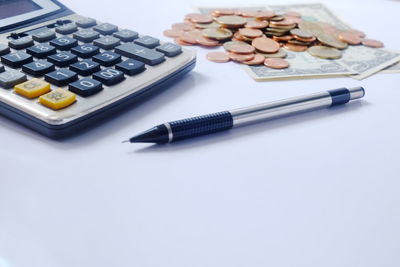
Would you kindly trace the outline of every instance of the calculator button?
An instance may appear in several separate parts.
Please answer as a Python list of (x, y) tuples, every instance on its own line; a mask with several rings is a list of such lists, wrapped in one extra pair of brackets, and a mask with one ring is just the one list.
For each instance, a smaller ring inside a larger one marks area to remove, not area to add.
[(31, 32), (30, 33), (33, 39), (38, 42), (44, 42), (52, 40), (56, 38), (56, 34), (53, 30), (46, 28), (42, 28), (44, 29), (41, 29)]
[(56, 89), (44, 95), (40, 96), (39, 101), (41, 104), (54, 110), (58, 110), (62, 108), (68, 107), (76, 101), (76, 95), (73, 93), (63, 89), (59, 88)]
[(103, 88), (102, 83), (96, 80), (89, 78), (83, 78), (78, 81), (74, 82), (69, 85), (69, 90), (79, 95), (84, 96), (89, 96), (94, 94), (102, 90)]
[(49, 62), (53, 63), (57, 66), (60, 67), (64, 67), (76, 62), (77, 62), (78, 59), (77, 56), (71, 53), (67, 52), (63, 51), (65, 52), (60, 52), (54, 55), (49, 56), (47, 59)]
[(120, 40), (117, 38), (110, 36), (105, 36), (103, 37), (102, 37), (93, 41), (94, 45), (95, 45), (105, 50), (110, 50), (114, 48), (119, 45), (120, 45)]
[(113, 36), (120, 39), (121, 41), (125, 42), (129, 42), (133, 41), (133, 40), (138, 38), (138, 34), (137, 32), (125, 29), (114, 33)]
[(50, 41), (50, 44), (60, 50), (68, 50), (71, 48), (76, 46), (77, 44), (77, 40), (73, 38), (67, 37), (69, 36), (64, 36)]
[(76, 27), (75, 23), (68, 23), (57, 27), (56, 30), (57, 33), (67, 35), (65, 34), (70, 34), (77, 31), (77, 25)]
[(110, 68), (106, 68), (102, 70), (93, 74), (93, 78), (103, 83), (108, 86), (114, 85), (124, 80), (125, 78), (123, 72), (120, 71), (115, 69)]
[(98, 25), (94, 27), (93, 26), (93, 31), (94, 30), (102, 34), (103, 35), (109, 35), (113, 33), (118, 31), (118, 27), (115, 25), (109, 23), (106, 23)]
[(106, 51), (106, 52), (101, 53), (93, 57), (92, 59), (97, 62), (104, 66), (111, 66), (116, 64), (120, 62), (121, 60), (121, 55), (115, 53), (110, 51)]
[(19, 71), (13, 70), (9, 70), (1, 73), (0, 74), (0, 87), (7, 88), (11, 88), (17, 84), (19, 84), (27, 80), (27, 76)]
[(80, 19), (79, 19), (75, 22), (77, 26), (81, 27), (82, 28), (88, 28), (96, 25), (97, 24), (95, 19), (89, 18), (82, 18)]
[(54, 54), (57, 52), (55, 47), (48, 44), (42, 43), (44, 44), (38, 44), (28, 48), (26, 50), (27, 53), (32, 55), (38, 58), (45, 58), (50, 55)]
[(88, 59), (84, 59), (84, 60), (77, 62), (71, 65), (70, 66), (70, 70), (71, 70), (79, 74), (79, 75), (86, 76), (92, 75), (94, 73), (100, 70), (100, 64), (92, 61)]
[(44, 60), (38, 60), (22, 66), (22, 68), (23, 72), (24, 72), (31, 75), (35, 77), (40, 77), (45, 75), (45, 74), (55, 70), (55, 68), (54, 64), (51, 63)]
[(85, 30), (81, 30), (73, 34), (73, 37), (78, 40), (85, 43), (89, 43), (98, 38), (99, 38), (100, 34), (97, 32), (90, 29), (83, 29)]
[(5, 55), (1, 57), (1, 61), (2, 63), (12, 67), (14, 68), (18, 68), (25, 64), (29, 63), (33, 61), (33, 57), (32, 56), (21, 51), (17, 51), (7, 55)]
[(145, 65), (143, 62), (132, 59), (128, 59), (116, 65), (116, 69), (123, 71), (126, 74), (131, 76), (139, 73), (145, 70)]
[(7, 54), (10, 52), (10, 48), (9, 47), (5, 45), (0, 43), (0, 56)]
[(30, 98), (35, 98), (40, 96), (50, 91), (50, 84), (39, 79), (34, 78), (36, 79), (29, 80), (23, 83), (15, 85), (14, 87), (14, 91), (19, 94), (23, 96), (32, 99)]
[(160, 44), (160, 40), (150, 36), (142, 36), (134, 41), (134, 43), (135, 43), (142, 46), (149, 48), (154, 48)]
[(164, 61), (166, 59), (165, 58), (164, 54), (147, 48), (131, 43), (125, 43), (115, 48), (115, 52), (124, 56), (138, 60), (144, 62), (145, 64), (152, 65), (150, 66), (156, 65)]
[(178, 45), (170, 43), (165, 43), (160, 46), (156, 47), (156, 50), (164, 54), (168, 57), (174, 57), (182, 53), (182, 48)]
[(76, 55), (82, 58), (89, 58), (99, 53), (99, 48), (93, 45), (87, 44), (82, 44), (84, 45), (77, 46), (71, 49), (71, 52)]
[(1, 63), (0, 66), (0, 73), (4, 71), (5, 71), (5, 69), (3, 65)]
[(55, 85), (60, 86), (64, 86), (68, 84), (77, 80), (79, 78), (78, 77), (77, 73), (74, 72), (64, 68), (65, 69), (60, 69), (52, 72), (45, 75), (45, 80)]
[(10, 47), (17, 50), (23, 49), (33, 45), (34, 43), (34, 42), (31, 36), (26, 36), (18, 39), (11, 39), (8, 44), (9, 44)]

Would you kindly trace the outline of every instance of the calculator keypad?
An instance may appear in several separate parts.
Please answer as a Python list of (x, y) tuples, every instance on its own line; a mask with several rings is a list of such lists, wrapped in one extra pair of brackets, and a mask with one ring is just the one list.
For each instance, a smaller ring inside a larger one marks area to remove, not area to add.
[[(0, 53), (1, 61), (4, 65), (13, 69), (7, 69), (0, 63), (0, 87), (7, 88), (14, 88), (15, 93), (21, 96), (30, 99), (38, 98), (40, 104), (54, 110), (65, 108), (76, 102), (76, 94), (80, 97), (88, 97), (96, 94), (104, 90), (104, 86), (113, 86), (125, 81), (125, 75), (130, 76), (138, 75), (146, 70), (146, 65), (155, 66), (165, 61), (167, 57), (173, 57), (179, 55), (182, 51), (180, 46), (168, 43), (160, 45), (159, 39), (149, 36), (141, 36), (135, 31), (125, 29), (119, 30), (117, 26), (109, 23), (97, 24), (96, 20), (89, 18), (81, 18), (75, 21), (58, 21), (55, 28), (41, 28), (28, 32), (29, 35), (18, 39), (10, 39), (8, 45), (0, 44)], [(28, 80), (24, 72), (34, 77), (43, 77)], [(59, 88), (51, 88), (50, 84), (62, 87), (67, 86), (67, 89)], [(21, 71), (13, 70), (22, 67)]]

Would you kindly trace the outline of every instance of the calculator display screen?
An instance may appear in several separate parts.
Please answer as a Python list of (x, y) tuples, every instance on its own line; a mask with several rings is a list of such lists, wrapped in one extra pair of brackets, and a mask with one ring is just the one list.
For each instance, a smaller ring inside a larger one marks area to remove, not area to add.
[(5, 29), (11, 28), (17, 25), (19, 26), (28, 21), (33, 21), (53, 12), (61, 10), (61, 7), (55, 1), (51, 0), (0, 0), (0, 32)]
[(30, 12), (41, 9), (41, 7), (34, 2), (33, 2), (29, 0), (0, 0), (0, 19), (3, 19)]

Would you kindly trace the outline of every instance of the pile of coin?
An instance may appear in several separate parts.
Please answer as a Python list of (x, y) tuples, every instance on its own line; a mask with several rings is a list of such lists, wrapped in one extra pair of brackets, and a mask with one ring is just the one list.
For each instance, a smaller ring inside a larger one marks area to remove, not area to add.
[(287, 55), (286, 50), (297, 52), (306, 52), (315, 57), (326, 59), (337, 59), (341, 57), (344, 49), (351, 45), (363, 45), (376, 48), (383, 47), (383, 43), (376, 40), (366, 39), (363, 32), (356, 30), (341, 30), (327, 23), (303, 20), (300, 13), (293, 11), (280, 14), (272, 11), (252, 11), (228, 9), (217, 9), (207, 14), (193, 13), (186, 15), (183, 23), (173, 24), (171, 29), (164, 31), (164, 35), (175, 39), (175, 42), (181, 45), (199, 45), (207, 47), (223, 46), (226, 52), (209, 52), (207, 58), (211, 61), (219, 63), (233, 61), (249, 65), (264, 65), (270, 68), (281, 69), (289, 67), (289, 63), (284, 59)]

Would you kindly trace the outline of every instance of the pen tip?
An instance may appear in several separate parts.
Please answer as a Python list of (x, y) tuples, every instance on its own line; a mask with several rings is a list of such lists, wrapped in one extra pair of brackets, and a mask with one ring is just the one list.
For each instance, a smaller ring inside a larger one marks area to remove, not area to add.
[(127, 140), (125, 140), (120, 143), (129, 143), (131, 141)]

